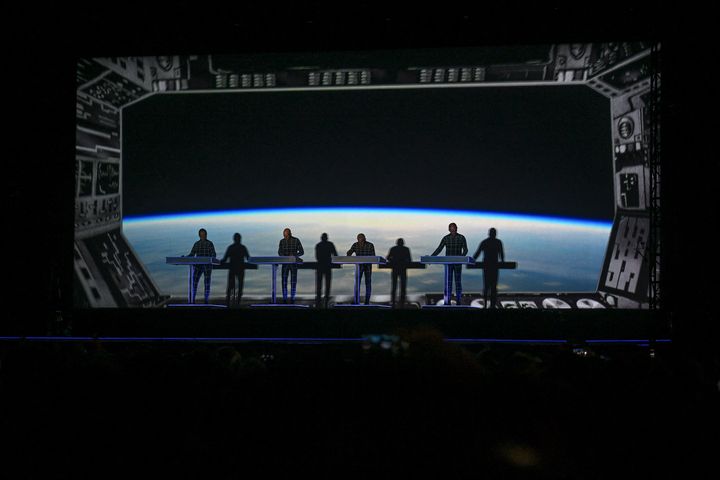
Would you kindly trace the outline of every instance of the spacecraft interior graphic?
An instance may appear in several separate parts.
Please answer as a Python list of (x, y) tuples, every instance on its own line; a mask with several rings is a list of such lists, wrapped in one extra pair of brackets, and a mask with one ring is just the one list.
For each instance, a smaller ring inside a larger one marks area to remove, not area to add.
[[(418, 306), (444, 304), (442, 267), (420, 266), (420, 257), (430, 255), (455, 222), (471, 256), (493, 227), (503, 244), (505, 259), (517, 267), (501, 271), (498, 284), (499, 308), (558, 309), (650, 308), (658, 302), (659, 252), (657, 248), (659, 181), (652, 160), (659, 144), (660, 74), (652, 62), (661, 45), (645, 41), (507, 47), (501, 55), (481, 46), (448, 54), (446, 63), (398, 54), (393, 65), (351, 52), (312, 64), (301, 54), (289, 54), (274, 63), (253, 62), (253, 55), (183, 55), (81, 58), (77, 62), (74, 252), (74, 300), (78, 308), (163, 308), (187, 296), (187, 267), (165, 263), (165, 258), (188, 256), (202, 227), (220, 259), (238, 231), (251, 256), (276, 256), (285, 227), (305, 245), (304, 261), (315, 261), (315, 247), (324, 232), (342, 256), (363, 233), (383, 258), (401, 237), (413, 256), (408, 272), (408, 299)], [(247, 302), (269, 299), (270, 268), (248, 269), (244, 279)], [(463, 292), (470, 307), (483, 308), (483, 268), (462, 267)], [(338, 305), (353, 297), (354, 266), (333, 269), (333, 294)], [(388, 303), (392, 269), (373, 266), (373, 302)], [(297, 271), (297, 300), (310, 303), (316, 291), (311, 262)], [(228, 275), (220, 268), (212, 277), (211, 301), (224, 297)]]

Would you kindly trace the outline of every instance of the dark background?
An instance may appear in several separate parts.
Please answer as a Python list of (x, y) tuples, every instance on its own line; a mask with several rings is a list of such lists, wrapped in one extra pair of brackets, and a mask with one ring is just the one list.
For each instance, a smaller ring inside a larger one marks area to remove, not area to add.
[(612, 220), (614, 210), (609, 101), (587, 87), (536, 87), (268, 93), (156, 95), (123, 111), (123, 204), (125, 216), (216, 210), (276, 207), (333, 206), (386, 206), (478, 210)]
[[(663, 208), (662, 305), (674, 323), (672, 354), (666, 361), (680, 367), (671, 378), (632, 359), (608, 369), (598, 367), (599, 357), (579, 370), (567, 361), (556, 362), (562, 374), (554, 397), (546, 377), (526, 377), (531, 357), (489, 357), (489, 364), (517, 370), (525, 381), (501, 372), (479, 392), (467, 391), (456, 378), (403, 375), (423, 388), (405, 388), (406, 383), (387, 383), (385, 364), (379, 363), (357, 382), (358, 375), (317, 375), (308, 382), (306, 374), (330, 363), (324, 350), (309, 367), (301, 364), (287, 376), (269, 384), (252, 401), (241, 395), (246, 390), (254, 393), (257, 382), (231, 391), (206, 388), (216, 377), (207, 373), (203, 356), (187, 356), (188, 368), (171, 368), (135, 360), (130, 368), (117, 368), (102, 351), (91, 358), (46, 344), (48, 354), (31, 350), (23, 357), (3, 357), (3, 368), (18, 375), (7, 379), (3, 424), (14, 447), (9, 454), (30, 475), (39, 464), (85, 476), (119, 466), (148, 472), (146, 457), (187, 477), (186, 462), (177, 462), (178, 453), (203, 460), (199, 472), (245, 457), (233, 442), (239, 437), (257, 443), (261, 456), (231, 466), (240, 476), (252, 465), (283, 464), (311, 467), (305, 432), (327, 433), (318, 462), (334, 473), (347, 468), (334, 453), (351, 444), (335, 441), (356, 430), (364, 438), (383, 437), (386, 442), (367, 441), (357, 455), (367, 469), (377, 466), (375, 451), (410, 443), (408, 462), (421, 458), (445, 472), (458, 463), (431, 455), (437, 445), (471, 445), (473, 456), (486, 456), (486, 444), (466, 442), (471, 429), (483, 433), (494, 423), (507, 423), (510, 438), (530, 425), (547, 435), (549, 445), (570, 445), (557, 456), (572, 459), (587, 452), (591, 461), (578, 463), (578, 469), (548, 471), (547, 476), (599, 478), (625, 473), (641, 478), (673, 476), (675, 465), (684, 470), (714, 468), (717, 384), (702, 385), (702, 396), (696, 382), (710, 362), (692, 362), (704, 353), (717, 360), (717, 239), (712, 232), (717, 222), (716, 137), (715, 15), (686, 5), (649, 11), (629, 5), (575, 4), (569, 5), (455, 7), (449, 4), (390, 8), (362, 2), (344, 6), (313, 1), (284, 9), (279, 5), (239, 4), (230, 10), (208, 5), (190, 7), (178, 4), (139, 8), (120, 4), (68, 7), (31, 4), (19, 15), (6, 5), (4, 43), (10, 56), (4, 75), (6, 146), (4, 184), (4, 272), (6, 277), (2, 332), (20, 324), (23, 332), (38, 333), (70, 300), (65, 296), (72, 281), (75, 58), (81, 55), (147, 55), (206, 50), (215, 52), (443, 47), (660, 38), (663, 43)], [(440, 366), (470, 364), (440, 348), (427, 356)], [(402, 431), (397, 413), (410, 411), (416, 428)], [(328, 391), (338, 378), (344, 381), (340, 396), (315, 394)], [(438, 430), (440, 442), (423, 440)], [(278, 458), (277, 446), (292, 454)], [(182, 436), (195, 425), (196, 437)], [(383, 394), (397, 390), (398, 398)], [(567, 387), (582, 382), (580, 390)]]
[(716, 134), (712, 120), (716, 115), (716, 77), (713, 73), (714, 18), (709, 11), (684, 5), (651, 9), (627, 5), (620, 10), (600, 5), (564, 5), (554, 3), (531, 6), (515, 4), (465, 6), (445, 3), (427, 8), (416, 4), (390, 7), (365, 1), (343, 6), (328, 2), (305, 2), (281, 9), (277, 5), (239, 4), (227, 8), (151, 5), (138, 9), (82, 2), (75, 6), (10, 6), (5, 10), (8, 26), (2, 33), (9, 53), (5, 81), (7, 156), (4, 194), (9, 238), (13, 253), (5, 265), (13, 280), (10, 290), (14, 316), (4, 324), (27, 325), (33, 317), (41, 324), (72, 303), (68, 295), (72, 283), (73, 219), (73, 170), (75, 127), (75, 64), (78, 56), (123, 55), (164, 55), (168, 52), (254, 53), (467, 47), (487, 46), (658, 39), (662, 41), (663, 97), (662, 101), (663, 221), (663, 308), (683, 318), (674, 322), (677, 338), (690, 338), (705, 344), (717, 340), (716, 277), (719, 263), (711, 227), (717, 224), (716, 189)]

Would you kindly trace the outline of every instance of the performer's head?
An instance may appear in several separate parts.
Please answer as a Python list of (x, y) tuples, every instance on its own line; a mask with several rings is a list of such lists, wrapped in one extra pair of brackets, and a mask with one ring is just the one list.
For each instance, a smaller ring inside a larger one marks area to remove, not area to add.
[(398, 238), (396, 242), (396, 245), (401, 246), (405, 245), (404, 244), (404, 239), (400, 238)]
[(323, 241), (327, 241), (328, 239), (328, 235), (327, 233), (323, 233), (321, 236), (321, 240)]
[(203, 228), (201, 228), (198, 233), (200, 239), (205, 240), (207, 239), (207, 231)]
[(457, 233), (457, 225), (454, 223), (450, 223), (448, 227), (450, 233), (453, 234)]
[(494, 238), (497, 236), (497, 232), (495, 228), (490, 228), (488, 232), (489, 237)]
[(237, 233), (235, 233), (233, 237), (234, 242), (236, 243), (240, 243), (241, 241), (241, 234)]
[(285, 228), (283, 231), (283, 236), (286, 240), (287, 239), (291, 236), (291, 230), (289, 228)]
[(359, 233), (357, 236), (357, 238), (358, 242), (363, 243), (366, 241), (366, 238), (364, 234), (363, 233)]

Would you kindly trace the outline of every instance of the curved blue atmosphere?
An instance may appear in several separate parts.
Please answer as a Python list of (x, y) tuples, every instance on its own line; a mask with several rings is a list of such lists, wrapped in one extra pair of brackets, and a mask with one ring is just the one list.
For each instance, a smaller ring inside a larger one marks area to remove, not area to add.
[[(313, 258), (314, 239), (323, 231), (329, 231), (340, 252), (354, 244), (358, 227), (370, 234), (379, 255), (388, 252), (400, 234), (407, 239), (415, 258), (433, 252), (446, 232), (446, 225), (453, 220), (459, 224), (468, 241), (469, 255), (474, 252), (492, 224), (499, 228), (508, 260), (517, 263), (518, 269), (502, 273), (498, 288), (506, 292), (595, 292), (607, 249), (612, 223), (605, 221), (522, 214), (463, 210), (385, 207), (326, 206), (322, 207), (279, 208), (194, 212), (131, 217), (125, 217), (124, 233), (162, 292), (180, 296), (187, 290), (187, 275), (175, 266), (166, 264), (167, 256), (186, 255), (197, 240), (196, 227), (203, 225), (210, 228), (217, 252), (222, 255), (235, 232), (241, 231), (247, 248), (255, 257), (276, 255), (280, 228), (287, 221), (305, 242), (305, 258)], [(442, 271), (435, 268), (413, 270), (407, 294), (423, 294), (429, 292), (442, 292), (444, 288)], [(268, 271), (260, 269), (246, 275), (244, 292), (257, 297), (268, 294)], [(333, 274), (333, 291), (340, 295), (353, 291), (354, 273), (347, 269)], [(390, 295), (391, 277), (379, 273), (372, 282), (375, 295)], [(482, 271), (469, 270), (463, 274), (468, 292), (482, 287)], [(298, 295), (311, 295), (315, 293), (315, 280), (302, 277), (298, 285)], [(227, 279), (220, 274), (213, 281), (214, 292), (225, 292)]]
[(319, 213), (351, 213), (406, 214), (417, 214), (441, 216), (481, 216), (493, 219), (513, 220), (527, 222), (536, 222), (575, 226), (601, 228), (609, 228), (613, 225), (611, 221), (566, 218), (546, 215), (537, 215), (465, 210), (434, 209), (407, 207), (374, 207), (340, 206), (328, 207), (319, 207), (263, 208), (243, 210), (210, 211), (186, 213), (163, 214), (144, 216), (124, 216), (124, 223), (133, 223), (154, 220), (183, 220), (200, 217), (206, 218), (211, 217), (221, 217), (231, 215), (246, 215)]

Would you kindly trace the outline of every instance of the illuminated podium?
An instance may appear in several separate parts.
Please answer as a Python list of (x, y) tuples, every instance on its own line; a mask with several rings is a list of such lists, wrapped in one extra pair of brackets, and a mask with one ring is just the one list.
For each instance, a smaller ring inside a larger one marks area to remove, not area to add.
[[(387, 263), (385, 258), (381, 256), (332, 256), (330, 261), (334, 264), (351, 264), (355, 265), (354, 290), (354, 304), (337, 305), (335, 306), (360, 306), (360, 277), (361, 265), (370, 264), (376, 264), (381, 265)], [(373, 307), (381, 307), (390, 308), (389, 306), (383, 305), (373, 305)], [(361, 305), (366, 307), (370, 305)]]
[[(469, 256), (421, 256), (420, 262), (429, 265), (437, 264), (444, 265), (444, 307), (451, 307), (450, 294), (448, 287), (449, 279), (449, 265), (470, 265), (476, 264), (473, 258)], [(431, 306), (424, 305), (423, 308), (428, 307), (435, 307)], [(458, 307), (466, 307), (461, 305)]]
[(194, 304), (194, 299), (192, 295), (194, 270), (196, 265), (206, 265), (219, 266), (220, 262), (217, 258), (213, 257), (179, 256), (181, 257), (166, 257), (166, 264), (173, 265), (189, 266), (188, 283), (188, 305)]
[(308, 305), (294, 304), (278, 304), (276, 300), (277, 280), (277, 269), (279, 265), (300, 265), (304, 262), (299, 257), (293, 256), (277, 256), (273, 257), (251, 257), (248, 259), (248, 263), (258, 265), (271, 265), (272, 269), (271, 286), (271, 304), (254, 304), (250, 307), (289, 307), (308, 308)]

